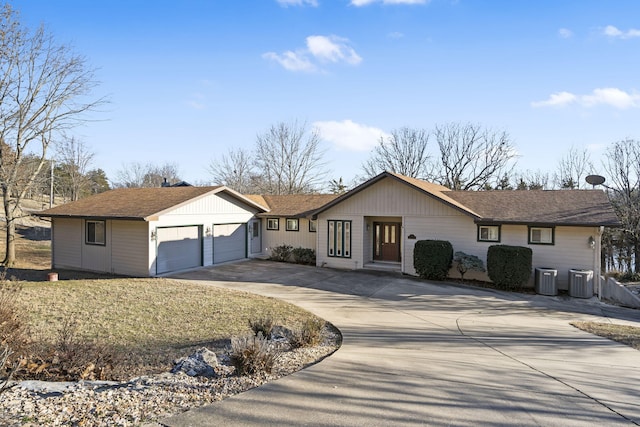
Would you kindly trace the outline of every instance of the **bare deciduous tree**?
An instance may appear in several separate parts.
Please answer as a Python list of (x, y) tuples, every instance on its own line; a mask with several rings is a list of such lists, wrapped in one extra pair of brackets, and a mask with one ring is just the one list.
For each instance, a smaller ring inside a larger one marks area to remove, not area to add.
[(363, 172), (368, 179), (386, 171), (392, 172), (419, 179), (429, 179), (432, 174), (432, 167), (430, 161), (430, 157), (427, 150), (429, 138), (429, 132), (423, 129), (414, 129), (407, 127), (403, 127), (397, 130), (393, 130), (388, 138), (381, 138), (373, 150), (371, 156), (362, 166)]
[(254, 162), (251, 158), (248, 151), (241, 148), (228, 150), (228, 154), (222, 156), (220, 160), (211, 162), (208, 169), (212, 177), (214, 184), (220, 184), (225, 185), (243, 194), (249, 194), (259, 192), (259, 175), (254, 170)]
[(90, 181), (87, 175), (89, 165), (91, 164), (94, 154), (84, 142), (73, 137), (69, 138), (65, 138), (57, 144), (57, 154), (59, 177), (59, 187), (63, 194), (67, 194), (71, 201), (77, 201), (84, 195), (90, 193)]
[(517, 190), (540, 190), (549, 189), (549, 174), (538, 169), (534, 171), (528, 170), (518, 173), (514, 174), (516, 183), (515, 188)]
[(281, 122), (272, 126), (265, 132), (257, 136), (255, 165), (261, 176), (261, 192), (267, 194), (297, 194), (312, 193), (318, 190), (325, 178), (327, 171), (323, 169), (325, 165), (322, 159), (323, 153), (320, 148), (320, 135), (316, 129), (309, 131), (305, 122), (301, 124), (295, 121), (290, 123)]
[(576, 189), (585, 188), (586, 184), (584, 180), (588, 174), (592, 172), (594, 169), (588, 150), (580, 150), (572, 146), (564, 157), (560, 159), (554, 178), (554, 183), (557, 188), (564, 189)]
[(112, 185), (117, 188), (138, 188), (161, 187), (165, 181), (169, 184), (177, 183), (181, 180), (179, 174), (178, 167), (176, 164), (166, 163), (160, 166), (150, 163), (131, 162), (122, 166), (116, 173), (116, 180)]
[(517, 156), (506, 131), (495, 131), (470, 122), (465, 124), (455, 122), (436, 126), (434, 133), (440, 152), (441, 163), (438, 167), (437, 180), (443, 185), (455, 190), (479, 190), (491, 185), (491, 181), (500, 180), (505, 174), (509, 175), (512, 168), (511, 162)]
[(640, 141), (629, 139), (613, 143), (605, 154), (604, 167), (608, 175), (610, 182), (607, 186), (609, 193), (610, 199), (622, 224), (622, 228), (624, 240), (624, 253), (620, 255), (626, 259), (626, 267), (628, 271), (640, 272)]
[[(0, 8), (0, 141), (10, 149), (0, 151), (0, 181), (6, 225), (6, 250), (3, 264), (11, 267), (16, 260), (15, 247), (16, 222), (22, 200), (39, 175), (46, 160), (47, 150), (51, 142), (63, 132), (81, 123), (85, 113), (102, 104), (105, 100), (87, 101), (87, 97), (96, 85), (92, 70), (88, 69), (84, 58), (75, 54), (66, 46), (56, 44), (52, 36), (41, 25), (36, 31), (31, 31), (21, 24), (15, 11), (8, 4)], [(33, 154), (38, 160), (36, 167), (24, 177), (23, 165), (26, 154)]]

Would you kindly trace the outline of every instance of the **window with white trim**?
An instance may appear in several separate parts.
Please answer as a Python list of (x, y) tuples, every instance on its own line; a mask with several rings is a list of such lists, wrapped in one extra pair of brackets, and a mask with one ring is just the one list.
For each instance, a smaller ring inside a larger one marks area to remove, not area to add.
[(279, 230), (279, 219), (277, 218), (267, 218), (267, 230)]
[(287, 218), (286, 221), (286, 231), (299, 231), (299, 219), (297, 218)]
[(97, 220), (86, 220), (86, 231), (85, 240), (86, 244), (97, 245), (106, 245), (105, 236), (105, 221)]
[(529, 226), (529, 244), (543, 244), (554, 245), (554, 227), (535, 227)]
[(500, 232), (501, 230), (499, 225), (478, 225), (478, 232), (477, 239), (478, 241), (495, 242), (500, 242)]
[(328, 220), (328, 256), (333, 257), (351, 258), (351, 221), (337, 220)]

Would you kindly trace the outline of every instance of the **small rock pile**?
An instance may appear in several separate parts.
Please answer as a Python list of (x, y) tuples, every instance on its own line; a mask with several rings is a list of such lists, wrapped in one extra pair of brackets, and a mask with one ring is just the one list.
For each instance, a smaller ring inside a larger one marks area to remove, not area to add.
[(327, 356), (338, 348), (340, 338), (335, 332), (328, 332), (324, 341), (319, 347), (301, 348), (281, 353), (272, 373), (247, 376), (236, 376), (227, 359), (223, 358), (219, 361), (214, 353), (203, 347), (190, 356), (177, 360), (171, 373), (139, 377), (125, 382), (99, 382), (49, 383), (30, 381), (19, 383), (0, 396), (0, 425), (5, 426), (111, 426), (131, 426), (152, 423), (160, 419), (226, 398), (295, 372)]

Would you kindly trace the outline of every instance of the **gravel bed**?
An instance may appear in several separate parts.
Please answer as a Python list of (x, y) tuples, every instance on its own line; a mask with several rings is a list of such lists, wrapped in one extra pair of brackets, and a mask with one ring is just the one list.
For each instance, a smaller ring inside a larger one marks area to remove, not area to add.
[(325, 340), (321, 345), (310, 348), (301, 348), (281, 353), (272, 373), (248, 376), (237, 376), (233, 374), (234, 368), (222, 362), (216, 369), (217, 376), (213, 378), (192, 377), (180, 372), (176, 374), (166, 373), (136, 378), (123, 383), (103, 382), (49, 383), (41, 383), (35, 388), (33, 382), (21, 382), (0, 396), (0, 426), (117, 426), (154, 425), (157, 420), (226, 398), (290, 374), (318, 361), (335, 351), (339, 346), (340, 338), (338, 333), (332, 332), (325, 336)]

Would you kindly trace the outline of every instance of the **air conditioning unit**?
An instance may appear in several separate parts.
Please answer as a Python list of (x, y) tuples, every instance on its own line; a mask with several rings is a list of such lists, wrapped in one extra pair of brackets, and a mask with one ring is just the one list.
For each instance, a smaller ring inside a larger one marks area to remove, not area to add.
[(590, 298), (594, 296), (593, 275), (593, 271), (591, 270), (569, 269), (569, 294), (571, 297), (584, 298)]
[(558, 294), (558, 289), (556, 281), (557, 275), (557, 269), (547, 268), (535, 268), (535, 290), (537, 294), (553, 296)]

